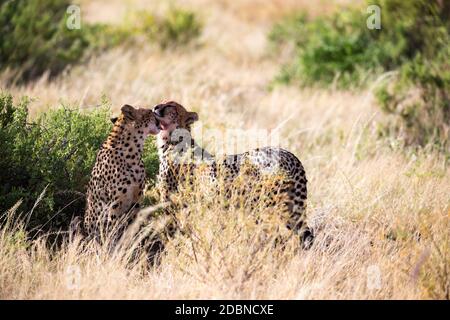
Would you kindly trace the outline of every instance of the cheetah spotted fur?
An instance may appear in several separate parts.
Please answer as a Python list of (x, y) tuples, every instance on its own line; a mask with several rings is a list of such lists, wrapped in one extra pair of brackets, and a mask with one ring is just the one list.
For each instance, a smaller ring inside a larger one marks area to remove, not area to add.
[(112, 119), (114, 123), (112, 131), (98, 152), (87, 189), (86, 198), (87, 202), (84, 219), (84, 231), (87, 235), (96, 236), (114, 226), (123, 223), (119, 220), (126, 218), (128, 223), (133, 219), (132, 212), (138, 205), (143, 193), (145, 181), (145, 174), (144, 165), (141, 157), (146, 137), (150, 134), (154, 135), (159, 132), (158, 123), (151, 109), (135, 108), (129, 105), (124, 105), (118, 118)]
[[(292, 153), (281, 148), (270, 147), (260, 148), (237, 155), (229, 155), (222, 159), (217, 160), (210, 154), (198, 146), (190, 136), (191, 126), (198, 118), (197, 113), (188, 111), (178, 103), (172, 101), (154, 106), (155, 114), (160, 123), (161, 130), (157, 137), (160, 162), (160, 168), (158, 178), (158, 184), (162, 201), (170, 201), (170, 195), (178, 190), (179, 185), (184, 176), (182, 171), (186, 171), (186, 166), (176, 161), (180, 153), (192, 152), (192, 154), (201, 155), (208, 163), (211, 179), (217, 178), (218, 172), (224, 173), (226, 179), (231, 181), (239, 175), (244, 163), (250, 162), (256, 166), (255, 175), (270, 171), (275, 165), (284, 172), (285, 176), (280, 189), (287, 196), (285, 201), (290, 217), (286, 225), (299, 235), (302, 247), (307, 249), (312, 245), (314, 238), (313, 231), (305, 224), (305, 217), (307, 194), (307, 180), (304, 168), (299, 159)], [(181, 129), (188, 133), (189, 139), (182, 139), (182, 135), (174, 134)], [(196, 165), (191, 163), (188, 172), (194, 172), (191, 167)], [(189, 144), (183, 147), (182, 143)]]

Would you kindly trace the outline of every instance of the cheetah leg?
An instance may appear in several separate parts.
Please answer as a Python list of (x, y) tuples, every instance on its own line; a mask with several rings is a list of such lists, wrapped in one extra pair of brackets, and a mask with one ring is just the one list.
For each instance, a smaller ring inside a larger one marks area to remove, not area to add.
[(290, 211), (292, 212), (289, 221), (287, 225), (288, 229), (292, 230), (299, 236), (302, 249), (306, 250), (310, 249), (314, 241), (314, 233), (312, 229), (306, 224), (304, 216), (305, 216), (306, 206), (300, 207), (296, 205), (289, 204)]

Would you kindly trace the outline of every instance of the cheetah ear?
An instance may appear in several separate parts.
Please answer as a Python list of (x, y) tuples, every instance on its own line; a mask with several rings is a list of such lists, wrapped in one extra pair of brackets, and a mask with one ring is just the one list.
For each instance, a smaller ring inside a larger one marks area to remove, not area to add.
[(126, 104), (121, 108), (122, 113), (126, 119), (131, 120), (131, 121), (135, 120), (135, 113), (136, 109), (130, 105)]
[(118, 119), (118, 117), (113, 117), (110, 119), (113, 124), (115, 124)]
[(189, 125), (190, 125), (195, 122), (198, 121), (199, 118), (197, 113), (195, 112), (188, 112), (186, 119), (186, 124)]

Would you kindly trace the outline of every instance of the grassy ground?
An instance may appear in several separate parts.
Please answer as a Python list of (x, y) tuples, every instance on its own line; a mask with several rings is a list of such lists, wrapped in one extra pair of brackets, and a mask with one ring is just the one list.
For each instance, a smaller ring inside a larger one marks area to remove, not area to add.
[[(131, 48), (118, 48), (98, 56), (85, 65), (76, 67), (54, 81), (48, 83), (45, 78), (24, 86), (7, 88), (15, 96), (28, 95), (34, 98), (31, 111), (35, 114), (61, 101), (93, 109), (105, 94), (117, 109), (125, 103), (151, 106), (163, 100), (173, 99), (198, 112), (201, 120), (195, 129), (194, 138), (201, 128), (236, 129), (235, 133), (242, 134), (251, 129), (275, 130), (281, 145), (297, 154), (305, 166), (309, 183), (308, 218), (317, 231), (316, 243), (310, 251), (297, 251), (292, 243), (284, 252), (255, 236), (262, 233), (264, 227), (252, 224), (241, 209), (226, 210), (197, 193), (184, 196), (190, 203), (189, 209), (178, 213), (194, 231), (191, 237), (178, 236), (170, 243), (159, 267), (147, 271), (141, 262), (128, 268), (122, 255), (111, 256), (93, 243), (81, 245), (79, 239), (72, 239), (54, 253), (44, 246), (45, 238), (24, 242), (16, 225), (0, 230), (0, 298), (64, 298), (114, 298), (172, 299), (181, 298), (315, 299), (328, 298), (357, 299), (375, 298), (382, 299), (450, 298), (450, 196), (450, 168), (441, 156), (424, 151), (413, 153), (401, 149), (395, 142), (378, 141), (376, 132), (377, 122), (381, 117), (370, 91), (350, 92), (279, 87), (269, 91), (268, 86), (279, 68), (279, 61), (267, 53), (266, 33), (275, 19), (295, 8), (303, 8), (314, 14), (333, 11), (342, 1), (323, 1), (318, 5), (309, 1), (263, 1), (254, 0), (224, 1), (188, 0), (179, 3), (198, 12), (206, 25), (200, 43), (187, 49), (162, 51), (145, 43)], [(140, 1), (81, 1), (82, 17), (92, 21), (119, 22), (122, 13), (135, 8), (163, 10), (165, 5)]]

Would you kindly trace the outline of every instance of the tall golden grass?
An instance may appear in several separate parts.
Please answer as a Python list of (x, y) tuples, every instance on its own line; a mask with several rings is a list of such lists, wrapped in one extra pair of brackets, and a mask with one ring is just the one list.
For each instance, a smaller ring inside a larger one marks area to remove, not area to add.
[[(265, 128), (281, 136), (281, 145), (299, 156), (304, 164), (308, 179), (308, 222), (315, 227), (317, 238), (309, 251), (299, 250), (292, 239), (283, 251), (270, 240), (284, 230), (275, 210), (226, 207), (200, 190), (182, 191), (177, 201), (187, 202), (188, 206), (177, 210), (175, 215), (190, 232), (179, 234), (169, 241), (159, 266), (147, 268), (144, 255), (129, 263), (129, 247), (114, 255), (101, 245), (71, 235), (60, 247), (48, 248), (45, 236), (29, 240), (22, 224), (14, 219), (14, 208), (8, 213), (7, 224), (0, 229), (0, 299), (183, 299), (187, 298), (228, 299), (450, 299), (450, 167), (442, 156), (426, 150), (406, 151), (394, 136), (391, 141), (378, 140), (377, 123), (382, 117), (373, 100), (370, 88), (361, 92), (355, 92), (279, 87), (269, 90), (268, 85), (280, 66), (267, 52), (266, 33), (273, 19), (294, 8), (310, 8), (309, 1), (288, 1), (292, 6), (279, 6), (280, 1), (270, 0), (270, 5), (254, 0), (208, 2), (199, 0), (176, 1), (198, 12), (205, 22), (205, 28), (199, 45), (182, 50), (164, 51), (145, 43), (132, 48), (122, 47), (97, 56), (85, 65), (75, 67), (51, 83), (45, 77), (28, 85), (8, 87), (2, 79), (0, 85), (16, 96), (27, 95), (33, 97), (32, 110), (35, 114), (62, 101), (93, 109), (105, 94), (117, 108), (126, 103), (152, 106), (162, 100), (173, 99), (198, 112), (202, 123), (194, 127), (194, 138), (199, 126), (221, 130), (229, 128)], [(82, 15), (91, 20), (120, 20), (122, 7), (152, 9), (162, 6), (156, 2), (132, 1), (123, 2), (81, 1)], [(320, 3), (321, 11), (336, 10), (338, 1)], [(269, 224), (255, 224), (254, 214), (273, 218)]]

